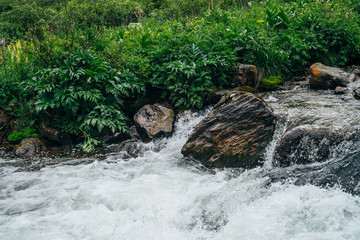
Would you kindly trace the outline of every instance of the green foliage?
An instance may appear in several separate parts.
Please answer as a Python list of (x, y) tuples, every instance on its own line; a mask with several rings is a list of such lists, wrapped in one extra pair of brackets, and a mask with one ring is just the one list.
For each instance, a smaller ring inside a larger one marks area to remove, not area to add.
[[(314, 62), (320, 62), (332, 66), (342, 66), (360, 59), (360, 3), (356, 0), (270, 0), (266, 1), (232, 0), (211, 1), (207, 0), (163, 0), (159, 1), (147, 0), (125, 1), (109, 0), (16, 0), (12, 1), (2, 0), (0, 4), (0, 43), (5, 36), (6, 44), (1, 44), (0, 93), (0, 110), (10, 117), (12, 126), (30, 127), (37, 122), (43, 121), (63, 131), (84, 137), (85, 148), (89, 150), (98, 143), (96, 137), (104, 127), (126, 132), (124, 109), (127, 102), (135, 101), (139, 92), (149, 89), (147, 99), (159, 99), (160, 95), (177, 108), (202, 108), (213, 90), (227, 87), (228, 81), (233, 76), (236, 63), (255, 64), (260, 76), (288, 76), (298, 72), (302, 72)], [(260, 89), (267, 90), (277, 89), (280, 81), (278, 77), (272, 77), (261, 80)]]
[(30, 128), (26, 128), (24, 129), (16, 130), (9, 134), (8, 139), (9, 142), (17, 143), (21, 141), (22, 139), (29, 138), (34, 138), (39, 136), (39, 134), (37, 134), (35, 129)]
[[(156, 70), (151, 81), (153, 85), (166, 90), (164, 93), (169, 93), (169, 97), (174, 106), (180, 108), (201, 108), (204, 101), (215, 86), (213, 77), (215, 70), (223, 67), (226, 68), (227, 62), (220, 56), (210, 54), (203, 51), (193, 43), (192, 45), (181, 48), (172, 61), (156, 65)], [(225, 81), (225, 79), (216, 79), (221, 81)]]
[(73, 20), (82, 25), (92, 26), (93, 25), (118, 26), (121, 24), (127, 24), (133, 21), (140, 20), (144, 15), (144, 5), (137, 1), (123, 0), (124, 1), (108, 0), (71, 0), (65, 10), (70, 15)]
[(259, 85), (259, 89), (263, 90), (264, 91), (272, 91), (278, 89), (281, 83), (282, 84), (284, 82), (283, 78), (280, 76), (272, 76), (265, 78), (260, 81)]
[(74, 52), (69, 59), (59, 60), (55, 66), (41, 71), (29, 82), (28, 90), (35, 92), (35, 109), (38, 114), (47, 119), (50, 123), (64, 132), (75, 134), (81, 134), (86, 133), (89, 139), (99, 134), (104, 128), (108, 128), (113, 132), (118, 131), (127, 132), (126, 118), (121, 109), (125, 98), (144, 91), (144, 87), (131, 72), (127, 71), (120, 72), (115, 69), (110, 67), (109, 64), (100, 60), (95, 56), (87, 52)]

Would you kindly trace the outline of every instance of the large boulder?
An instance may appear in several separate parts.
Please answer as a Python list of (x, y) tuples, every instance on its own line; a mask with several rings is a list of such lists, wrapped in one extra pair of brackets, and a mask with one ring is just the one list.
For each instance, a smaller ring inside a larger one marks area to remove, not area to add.
[(63, 146), (68, 146), (72, 145), (72, 141), (70, 135), (69, 135), (58, 130), (47, 126), (43, 123), (41, 123), (39, 127), (40, 132), (42, 135), (43, 136), (49, 140), (57, 143)]
[(153, 105), (146, 105), (139, 110), (134, 116), (134, 120), (137, 131), (141, 137), (142, 141), (148, 142), (156, 138), (163, 136), (168, 136), (172, 133), (175, 116), (174, 110), (169, 107), (164, 106), (160, 104)]
[(237, 66), (236, 72), (233, 79), (231, 80), (230, 84), (233, 86), (249, 86), (255, 88), (257, 87), (257, 73), (256, 66), (252, 65), (242, 64), (239, 63)]
[(315, 89), (330, 89), (334, 90), (337, 86), (344, 87), (345, 87), (350, 83), (354, 81), (356, 77), (355, 74), (346, 72), (338, 68), (326, 66), (320, 63), (315, 63), (310, 67), (310, 71), (311, 75), (309, 83), (310, 84), (310, 88)]
[(214, 107), (212, 111), (198, 124), (181, 151), (184, 156), (193, 158), (199, 161), (206, 166), (211, 167), (238, 167), (251, 168), (257, 166), (261, 160), (266, 147), (272, 138), (275, 129), (276, 119), (271, 110), (263, 100), (250, 93), (242, 92), (235, 92), (223, 97)]
[(330, 128), (326, 127), (320, 127), (309, 125), (305, 125), (296, 127), (285, 133), (285, 135), (281, 138), (277, 144), (275, 151), (273, 163), (274, 166), (285, 167), (296, 164), (306, 164), (325, 161), (335, 154), (338, 153), (336, 147), (345, 140), (345, 134), (340, 131), (334, 131)]
[(24, 155), (29, 156), (40, 153), (40, 152), (48, 149), (49, 145), (49, 144), (46, 140), (37, 138), (26, 138), (28, 139), (23, 139), (17, 147), (15, 153), (17, 155)]

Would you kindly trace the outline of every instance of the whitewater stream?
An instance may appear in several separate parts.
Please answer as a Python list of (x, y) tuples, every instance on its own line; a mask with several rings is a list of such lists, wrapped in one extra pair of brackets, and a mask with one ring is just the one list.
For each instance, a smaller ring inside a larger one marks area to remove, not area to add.
[(273, 171), (272, 157), (276, 142), (282, 135), (286, 126), (290, 120), (301, 113), (316, 124), (350, 125), (352, 127), (359, 123), (360, 109), (359, 101), (344, 99), (325, 91), (316, 93), (306, 90), (297, 92), (280, 93), (264, 97), (277, 114), (285, 115), (283, 123), (279, 123), (275, 135), (266, 152), (266, 160), (263, 167), (245, 171), (240, 169), (206, 170), (197, 164), (185, 161), (180, 151), (195, 126), (210, 110), (197, 113), (187, 113), (176, 122), (175, 131), (172, 137), (145, 144), (143, 153), (137, 158), (123, 159), (121, 153), (111, 153), (103, 159), (82, 159), (82, 164), (67, 164), (72, 159), (58, 159), (56, 163), (46, 166), (34, 171), (27, 171), (15, 164), (18, 159), (0, 159), (0, 240), (7, 240), (169, 240), (291, 240), (360, 240), (360, 197), (349, 194), (336, 187), (322, 188), (310, 184), (298, 186), (289, 181), (272, 183), (267, 173)]

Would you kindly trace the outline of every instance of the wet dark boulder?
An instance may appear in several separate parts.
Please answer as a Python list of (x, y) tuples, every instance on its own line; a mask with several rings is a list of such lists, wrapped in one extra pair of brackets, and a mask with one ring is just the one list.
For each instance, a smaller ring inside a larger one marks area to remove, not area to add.
[(131, 137), (130, 133), (118, 132), (112, 132), (111, 129), (107, 128), (104, 128), (101, 133), (99, 139), (100, 141), (105, 143), (108, 144), (121, 143), (121, 142), (131, 138)]
[(275, 129), (276, 119), (268, 105), (261, 99), (250, 93), (242, 92), (234, 92), (224, 97), (216, 104), (211, 112), (198, 124), (181, 151), (184, 156), (193, 158), (199, 161), (204, 165), (210, 167), (238, 167), (251, 168), (260, 164), (266, 147), (272, 138)]
[(40, 133), (47, 139), (54, 142), (59, 144), (62, 146), (68, 146), (72, 145), (72, 141), (70, 135), (62, 132), (58, 130), (47, 126), (43, 123), (41, 123), (39, 127)]
[(320, 63), (314, 63), (310, 68), (310, 73), (311, 75), (309, 83), (310, 84), (310, 88), (315, 89), (334, 89), (338, 86), (343, 87), (345, 87), (350, 83), (354, 81), (356, 77), (355, 74), (346, 72), (338, 68), (326, 66)]
[(322, 187), (332, 187), (337, 186), (349, 193), (357, 195), (360, 195), (360, 152), (356, 151), (345, 155), (341, 158), (318, 165), (302, 165), (295, 168), (275, 169), (277, 171), (271, 172), (269, 176), (272, 182), (286, 181), (291, 178), (294, 185), (300, 185), (311, 184)]
[(275, 151), (273, 165), (276, 166), (285, 167), (296, 164), (307, 164), (317, 162), (322, 162), (327, 160), (337, 152), (336, 146), (340, 145), (346, 137), (343, 131), (334, 131), (330, 128), (324, 127), (320, 127), (309, 125), (305, 125), (296, 127), (285, 133), (285, 135), (278, 141)]
[(293, 77), (289, 80), (285, 81), (283, 85), (278, 88), (281, 90), (287, 90), (287, 91), (304, 89), (309, 87), (309, 76), (305, 75), (300, 75), (302, 76), (295, 76)]
[(16, 155), (20, 155), (33, 156), (33, 155), (41, 153), (41, 151), (47, 150), (49, 148), (50, 144), (50, 143), (43, 139), (37, 138), (27, 138), (22, 140), (21, 140), (20, 144), (17, 147), (15, 153)]
[(164, 136), (170, 136), (173, 130), (173, 126), (175, 118), (175, 114), (173, 110), (169, 107), (164, 106), (160, 104), (153, 105), (146, 105), (139, 110), (135, 115), (134, 118), (136, 129), (140, 136), (143, 141), (148, 142), (156, 138)]
[(248, 86), (254, 88), (258, 87), (257, 86), (257, 73), (256, 66), (252, 65), (242, 64), (239, 63), (237, 66), (236, 72), (233, 78), (233, 79), (230, 80), (230, 84), (232, 87), (239, 86)]

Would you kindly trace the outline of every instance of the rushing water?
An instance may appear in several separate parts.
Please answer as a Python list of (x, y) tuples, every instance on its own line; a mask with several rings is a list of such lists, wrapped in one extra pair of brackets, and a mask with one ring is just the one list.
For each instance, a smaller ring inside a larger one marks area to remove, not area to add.
[[(138, 158), (123, 160), (120, 153), (109, 154), (105, 160), (86, 160), (84, 164), (74, 165), (58, 164), (44, 167), (37, 171), (20, 171), (12, 164), (6, 164), (11, 160), (0, 159), (0, 239), (43, 240), (71, 239), (106, 240), (118, 239), (131, 240), (178, 240), (204, 239), (239, 240), (278, 240), (293, 239), (323, 240), (360, 239), (360, 197), (350, 195), (336, 188), (324, 189), (310, 185), (296, 186), (291, 183), (271, 183), (265, 172), (271, 171), (271, 157), (275, 148), (276, 140), (284, 133), (285, 125), (279, 125), (274, 141), (269, 145), (266, 158), (265, 167), (246, 171), (229, 169), (212, 171), (206, 170), (193, 163), (185, 162), (180, 152), (181, 148), (194, 127), (207, 112), (188, 114), (177, 121), (174, 135), (168, 139), (164, 139), (146, 145), (147, 150)], [(326, 105), (337, 106), (326, 99), (327, 94), (312, 99), (306, 91), (289, 101), (281, 94), (267, 100), (277, 112), (288, 112), (288, 118), (298, 114), (293, 106), (297, 104), (309, 109), (308, 114), (332, 115), (341, 110), (319, 112), (324, 106), (317, 109), (310, 108), (306, 104), (317, 99), (318, 105)], [(332, 96), (331, 102), (341, 101)], [(358, 105), (351, 105), (354, 109), (358, 109)]]

